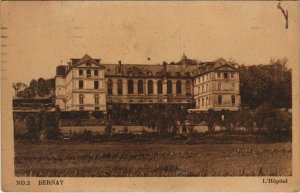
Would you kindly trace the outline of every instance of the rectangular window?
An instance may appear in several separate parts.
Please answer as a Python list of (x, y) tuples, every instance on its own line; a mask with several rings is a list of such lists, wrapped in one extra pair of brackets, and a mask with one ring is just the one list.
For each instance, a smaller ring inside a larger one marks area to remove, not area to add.
[(83, 76), (83, 70), (79, 70), (79, 76)]
[(98, 76), (99, 75), (99, 71), (97, 70), (94, 71), (94, 76)]
[(83, 89), (84, 85), (83, 80), (79, 80), (79, 89)]
[(231, 78), (234, 78), (234, 72), (231, 73)]
[(218, 105), (222, 105), (222, 95), (218, 95)]
[(79, 104), (82, 104), (80, 105), (84, 104), (84, 100), (83, 96), (84, 98), (83, 94), (80, 94), (79, 97)]
[(219, 71), (217, 74), (217, 78), (221, 78), (221, 73)]
[(235, 99), (235, 95), (232, 95), (231, 98), (232, 105), (235, 105), (236, 101)]
[(218, 91), (222, 90), (221, 89), (221, 83), (218, 83)]
[(224, 79), (228, 79), (228, 73), (224, 73)]
[(91, 70), (87, 70), (86, 73), (87, 77), (91, 77)]
[(94, 89), (99, 89), (99, 81), (94, 81)]

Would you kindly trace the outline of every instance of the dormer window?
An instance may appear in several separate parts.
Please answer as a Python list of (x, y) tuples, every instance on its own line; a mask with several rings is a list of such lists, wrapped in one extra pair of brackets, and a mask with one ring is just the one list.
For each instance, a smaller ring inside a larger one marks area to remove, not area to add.
[(89, 77), (91, 77), (91, 70), (87, 70), (86, 72), (86, 76)]
[(117, 67), (116, 70), (117, 74), (122, 74), (122, 68), (121, 67)]

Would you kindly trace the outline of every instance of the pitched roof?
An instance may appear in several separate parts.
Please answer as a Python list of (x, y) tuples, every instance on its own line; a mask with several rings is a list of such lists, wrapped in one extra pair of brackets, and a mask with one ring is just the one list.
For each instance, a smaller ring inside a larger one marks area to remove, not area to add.
[(120, 69), (120, 73), (121, 71), (123, 75), (134, 76), (142, 76), (149, 75), (158, 76), (162, 75), (163, 71), (164, 71), (163, 66), (164, 65), (154, 64), (148, 64), (150, 65), (140, 64), (102, 64), (106, 67), (105, 72), (106, 76), (113, 76), (118, 74), (118, 69)]
[(108, 76), (157, 76), (180, 77), (185, 77), (196, 76), (210, 71), (215, 70), (223, 66), (228, 65), (234, 69), (239, 70), (233, 64), (229, 63), (224, 59), (220, 58), (212, 62), (199, 62), (195, 60), (188, 59), (185, 54), (183, 56), (179, 62), (175, 63), (173, 62), (169, 64), (120, 64), (122, 63), (116, 64), (100, 64), (100, 59), (94, 59), (86, 54), (80, 59), (71, 59), (72, 63), (69, 65), (68, 70), (69, 70), (73, 67), (89, 62), (106, 69), (105, 70), (105, 75)]
[(105, 66), (100, 65), (100, 59), (94, 59), (87, 54), (86, 54), (80, 59), (70, 59), (74, 62), (73, 66), (77, 66), (85, 63), (92, 63), (98, 66), (103, 67)]

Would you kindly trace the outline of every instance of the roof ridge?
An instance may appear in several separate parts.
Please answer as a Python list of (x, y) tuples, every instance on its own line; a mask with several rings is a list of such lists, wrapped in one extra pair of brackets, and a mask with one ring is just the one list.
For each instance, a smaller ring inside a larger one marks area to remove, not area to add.
[[(131, 65), (146, 66), (164, 66), (161, 64), (132, 64), (128, 63), (126, 64), (127, 63), (123, 64), (122, 62), (122, 65)], [(102, 65), (120, 65), (116, 63), (113, 64), (103, 63), (102, 63)]]

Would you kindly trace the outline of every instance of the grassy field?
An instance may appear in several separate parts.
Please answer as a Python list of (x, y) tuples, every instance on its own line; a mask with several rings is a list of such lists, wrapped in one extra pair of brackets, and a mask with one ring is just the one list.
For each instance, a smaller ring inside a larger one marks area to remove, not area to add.
[(205, 144), (189, 145), (182, 143), (165, 144), (161, 142), (159, 143), (124, 143), (114, 142), (102, 143), (74, 142), (59, 141), (55, 142), (42, 142), (38, 143), (24, 142), (15, 142), (15, 172), (16, 176), (39, 176), (56, 177), (60, 176), (73, 177), (82, 177), (87, 176), (91, 177), (130, 176), (236, 176), (285, 176), (292, 175), (292, 159), (291, 143), (253, 144)]

